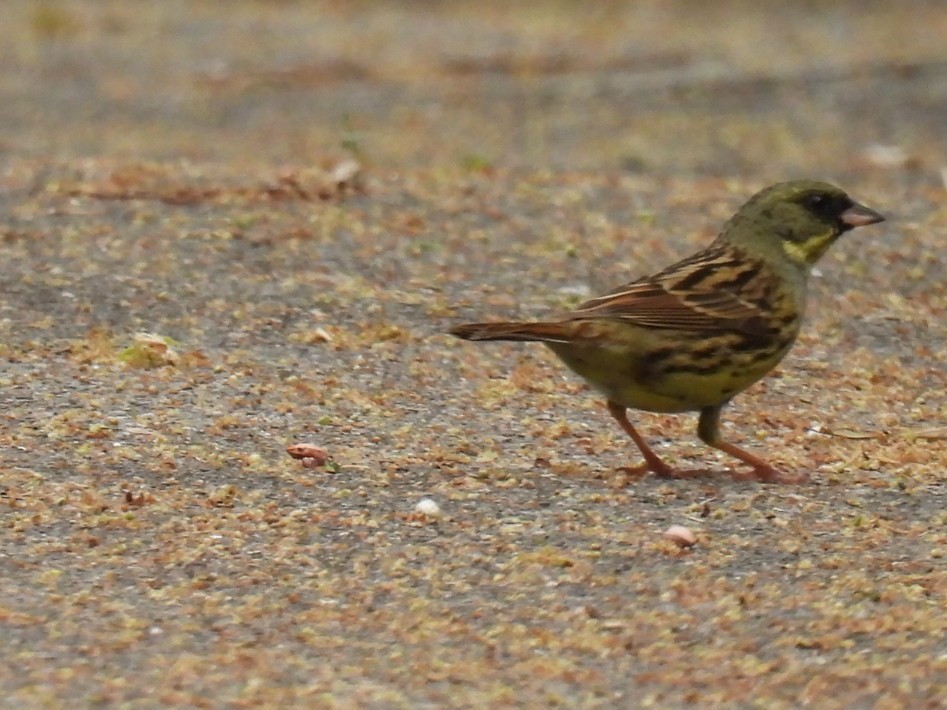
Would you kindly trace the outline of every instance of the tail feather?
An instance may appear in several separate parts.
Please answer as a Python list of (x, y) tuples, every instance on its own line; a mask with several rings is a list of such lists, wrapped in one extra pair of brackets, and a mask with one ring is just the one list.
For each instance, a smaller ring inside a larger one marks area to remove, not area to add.
[(499, 323), (474, 323), (458, 325), (450, 329), (449, 333), (464, 340), (477, 341), (533, 341), (567, 343), (572, 341), (571, 324), (551, 322), (503, 322)]

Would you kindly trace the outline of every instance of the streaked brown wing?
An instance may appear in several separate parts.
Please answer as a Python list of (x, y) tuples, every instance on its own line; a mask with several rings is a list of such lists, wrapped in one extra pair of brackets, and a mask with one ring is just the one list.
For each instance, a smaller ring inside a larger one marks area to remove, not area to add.
[(601, 318), (617, 319), (650, 328), (704, 331), (734, 330), (750, 333), (766, 332), (767, 326), (757, 303), (761, 297), (757, 283), (758, 265), (708, 250), (656, 275), (630, 284), (604, 296), (587, 301), (569, 316), (574, 320)]

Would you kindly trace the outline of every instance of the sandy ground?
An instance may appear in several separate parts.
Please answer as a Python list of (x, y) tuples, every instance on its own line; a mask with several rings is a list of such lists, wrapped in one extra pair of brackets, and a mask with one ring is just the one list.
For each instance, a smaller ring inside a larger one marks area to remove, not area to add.
[[(0, 431), (0, 705), (7, 707), (582, 707), (939, 708), (947, 702), (947, 412), (945, 244), (947, 237), (947, 7), (940, 3), (716, 3), (714, 13), (683, 3), (389, 3), (12, 1), (0, 5), (0, 314), (3, 404)], [(805, 334), (777, 372), (738, 398), (725, 416), (727, 436), (813, 478), (806, 486), (772, 486), (732, 481), (729, 461), (698, 444), (693, 417), (638, 414), (635, 421), (669, 463), (710, 472), (696, 481), (629, 480), (621, 471), (638, 456), (594, 395), (538, 346), (462, 344), (443, 332), (466, 318), (540, 317), (664, 265), (705, 243), (748, 194), (773, 181), (801, 175), (831, 179), (890, 219), (847, 236), (818, 267)], [(284, 449), (304, 441), (325, 448), (329, 462), (306, 469)], [(698, 544), (682, 550), (662, 535), (672, 523), (692, 529)], [(134, 341), (142, 330), (170, 340), (170, 349), (150, 354)], [(333, 171), (354, 159), (358, 184), (341, 185)], [(437, 515), (415, 511), (422, 497), (436, 501)]]

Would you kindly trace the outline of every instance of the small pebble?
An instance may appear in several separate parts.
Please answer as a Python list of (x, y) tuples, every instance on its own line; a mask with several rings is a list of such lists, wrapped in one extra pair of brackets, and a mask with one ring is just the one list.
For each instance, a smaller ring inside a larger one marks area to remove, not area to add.
[(429, 498), (423, 498), (415, 505), (415, 511), (426, 516), (433, 517), (439, 516), (441, 512), (439, 505), (433, 500)]
[(337, 164), (331, 171), (331, 178), (337, 189), (341, 189), (347, 186), (352, 186), (359, 187), (362, 173), (362, 167), (360, 163), (353, 159), (347, 159)]
[(286, 449), (288, 454), (295, 459), (301, 460), (304, 466), (308, 468), (322, 465), (328, 458), (327, 452), (322, 448), (310, 443), (302, 443), (289, 446)]
[(665, 532), (665, 537), (669, 539), (682, 548), (689, 548), (696, 544), (697, 540), (696, 535), (689, 529), (683, 526), (677, 525), (671, 525)]

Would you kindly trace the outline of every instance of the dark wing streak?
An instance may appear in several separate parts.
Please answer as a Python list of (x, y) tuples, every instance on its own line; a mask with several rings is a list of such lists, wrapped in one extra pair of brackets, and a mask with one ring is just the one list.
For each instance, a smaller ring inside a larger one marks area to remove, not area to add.
[[(740, 292), (749, 297), (757, 290), (752, 286), (759, 268), (723, 250), (711, 247), (703, 252), (678, 263), (651, 277), (646, 277), (586, 302), (570, 315), (570, 321), (598, 318), (616, 319), (655, 329), (678, 329), (698, 331), (734, 331), (760, 335), (768, 330), (759, 305), (741, 296)], [(726, 279), (725, 274), (731, 274), (734, 278)]]
[(763, 326), (760, 308), (726, 291), (705, 291), (693, 290), (678, 292), (669, 289), (667, 284), (652, 282), (639, 282), (615, 293), (588, 301), (570, 314), (569, 320), (582, 320), (598, 318), (616, 319), (652, 328), (704, 331), (735, 330), (758, 333)]

